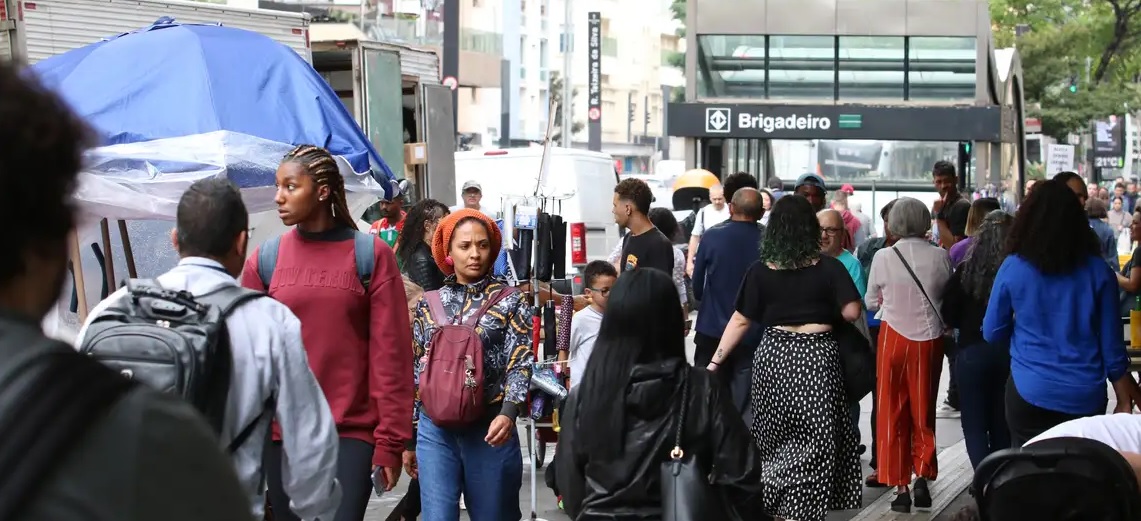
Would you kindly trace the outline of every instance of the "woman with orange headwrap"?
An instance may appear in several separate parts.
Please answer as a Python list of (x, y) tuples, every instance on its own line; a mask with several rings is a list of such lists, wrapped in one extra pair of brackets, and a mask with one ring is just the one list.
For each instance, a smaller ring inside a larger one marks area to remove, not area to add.
[[(405, 455), (406, 471), (421, 482), (422, 517), (426, 521), (455, 521), (459, 519), (459, 501), (461, 492), (472, 521), (497, 521), (520, 518), (519, 493), (522, 483), (522, 457), (515, 424), (517, 416), (524, 410), (532, 371), (532, 310), (523, 293), (515, 291), (500, 295), (509, 286), (489, 273), (502, 245), (498, 225), (477, 210), (461, 209), (442, 219), (433, 237), (432, 252), (437, 265), (447, 276), (443, 287), (422, 297), (416, 308), (413, 323), (413, 342), (417, 390), (428, 362), (427, 347), (439, 324), (461, 323), (476, 316), (486, 302), (494, 302), (478, 320), (476, 328), (483, 350), (483, 394), (486, 404), (485, 413), (477, 420), (459, 427), (440, 427), (426, 414), (418, 391), (416, 403), (417, 436)], [(433, 294), (438, 295), (441, 309), (436, 314), (431, 311)]]

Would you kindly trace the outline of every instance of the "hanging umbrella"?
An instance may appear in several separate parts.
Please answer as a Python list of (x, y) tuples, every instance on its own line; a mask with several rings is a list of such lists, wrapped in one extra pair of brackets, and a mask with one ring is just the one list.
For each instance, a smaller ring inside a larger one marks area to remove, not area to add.
[(307, 143), (325, 147), (337, 157), (348, 191), (389, 198), (394, 176), (331, 88), (303, 58), (290, 48), (258, 33), (215, 25), (181, 24), (166, 16), (150, 26), (46, 59), (32, 67), (44, 85), (60, 94), (96, 131), (100, 147), (91, 151), (77, 196), (90, 212), (106, 217), (137, 219), (173, 219), (178, 198), (193, 180), (223, 174), (240, 186), (252, 213), (273, 209), (274, 172), (283, 154), (296, 145)]

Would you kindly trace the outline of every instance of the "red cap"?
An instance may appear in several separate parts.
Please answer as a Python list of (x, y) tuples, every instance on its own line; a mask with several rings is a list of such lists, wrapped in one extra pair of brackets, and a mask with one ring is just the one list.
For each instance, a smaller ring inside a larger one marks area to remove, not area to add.
[(848, 193), (850, 195), (854, 194), (855, 191), (853, 186), (850, 184), (845, 184), (841, 187), (840, 191)]

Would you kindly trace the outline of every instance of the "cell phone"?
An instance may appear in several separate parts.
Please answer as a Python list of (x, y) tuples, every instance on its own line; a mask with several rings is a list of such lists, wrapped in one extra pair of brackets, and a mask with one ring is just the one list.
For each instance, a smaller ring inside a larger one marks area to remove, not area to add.
[(385, 471), (383, 467), (378, 466), (372, 473), (371, 477), (377, 497), (382, 497), (387, 488), (387, 481), (383, 471)]

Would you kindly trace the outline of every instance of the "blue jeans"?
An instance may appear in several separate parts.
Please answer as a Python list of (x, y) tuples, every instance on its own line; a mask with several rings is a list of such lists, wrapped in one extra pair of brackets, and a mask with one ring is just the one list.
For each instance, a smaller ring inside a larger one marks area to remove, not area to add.
[(518, 436), (514, 435), (502, 446), (492, 447), (484, 441), (491, 421), (480, 422), (464, 428), (446, 429), (434, 425), (426, 415), (420, 414), (416, 450), (420, 484), (423, 521), (457, 521), (459, 517), (459, 500), (462, 493), (471, 521), (501, 521), (521, 519), (519, 495), (522, 484), (522, 455)]
[(1011, 439), (1005, 415), (1005, 387), (1010, 371), (1010, 359), (1008, 347), (1004, 345), (992, 345), (984, 342), (966, 346), (955, 355), (961, 416), (961, 425), (964, 433), (966, 446), (972, 465), (976, 468), (987, 456), (996, 451), (1010, 447)]

